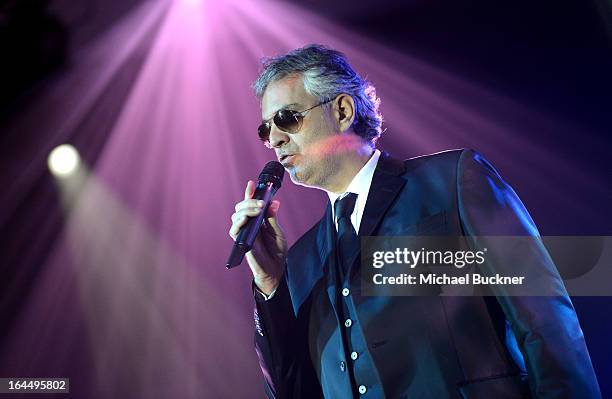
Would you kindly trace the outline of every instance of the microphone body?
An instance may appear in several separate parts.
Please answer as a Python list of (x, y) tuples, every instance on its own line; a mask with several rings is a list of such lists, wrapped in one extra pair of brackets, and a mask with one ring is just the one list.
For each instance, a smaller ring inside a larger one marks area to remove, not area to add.
[(226, 264), (226, 268), (230, 269), (241, 264), (245, 254), (251, 249), (263, 222), (270, 204), (274, 195), (280, 187), (284, 173), (284, 167), (278, 161), (271, 161), (266, 164), (259, 177), (257, 186), (252, 199), (263, 200), (264, 204), (261, 211), (257, 216), (248, 218), (247, 222), (241, 229), (235, 241), (231, 252)]

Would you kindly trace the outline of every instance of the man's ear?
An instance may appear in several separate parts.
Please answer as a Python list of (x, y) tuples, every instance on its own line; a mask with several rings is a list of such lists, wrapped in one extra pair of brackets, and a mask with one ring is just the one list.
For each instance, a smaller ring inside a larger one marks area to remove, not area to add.
[(344, 132), (349, 129), (352, 125), (355, 117), (355, 112), (354, 101), (351, 95), (345, 94), (340, 94), (334, 99), (333, 104), (333, 111), (334, 119), (337, 121), (340, 132)]

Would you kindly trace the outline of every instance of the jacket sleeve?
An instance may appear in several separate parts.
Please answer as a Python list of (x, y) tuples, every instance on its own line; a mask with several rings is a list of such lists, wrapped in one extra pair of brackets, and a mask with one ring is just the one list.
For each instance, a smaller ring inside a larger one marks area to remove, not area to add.
[(286, 280), (284, 278), (273, 296), (269, 300), (265, 300), (259, 293), (255, 293), (255, 347), (265, 382), (265, 390), (268, 398), (282, 399), (286, 398), (297, 399), (322, 398), (322, 394), (319, 382), (310, 359), (307, 336), (308, 331), (306, 322), (297, 317), (294, 312)]
[[(546, 296), (528, 295), (515, 295), (502, 288), (491, 287), (491, 291), (497, 298), (513, 331), (524, 359), (529, 379), (529, 384), (534, 398), (602, 398), (582, 332), (573, 306), (553, 261), (539, 238), (539, 233), (532, 219), (515, 192), (500, 176), (491, 164), (480, 154), (472, 150), (463, 150), (459, 160), (457, 178), (458, 207), (463, 230), (471, 247), (488, 249), (484, 273), (501, 273), (518, 268), (527, 272), (530, 278), (537, 278), (542, 287), (546, 286)], [(491, 236), (529, 236), (534, 238), (526, 248), (518, 248), (512, 245), (505, 245)]]

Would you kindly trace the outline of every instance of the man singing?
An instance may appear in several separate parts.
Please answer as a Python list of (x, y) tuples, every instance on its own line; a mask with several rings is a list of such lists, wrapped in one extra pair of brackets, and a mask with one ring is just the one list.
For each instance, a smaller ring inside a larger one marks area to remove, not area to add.
[[(254, 87), (262, 107), (262, 122), (258, 130), (259, 138), (274, 151), (294, 183), (327, 191), (330, 202), (321, 220), (288, 249), (284, 235), (277, 221), (280, 203), (275, 200), (269, 205), (266, 221), (246, 259), (254, 275), (255, 315), (255, 345), (265, 379), (265, 391), (270, 398), (489, 398), (597, 398), (601, 396), (578, 319), (562, 282), (544, 247), (518, 256), (519, 260), (542, 272), (552, 296), (361, 296), (359, 236), (437, 235), (442, 236), (538, 236), (538, 230), (517, 195), (487, 160), (474, 150), (453, 150), (401, 161), (380, 152), (375, 146), (381, 134), (382, 120), (374, 87), (355, 72), (342, 53), (319, 45), (310, 45), (266, 61)], [(262, 202), (253, 199), (254, 182), (247, 183), (245, 199), (236, 205), (229, 234), (234, 240), (243, 224), (262, 210)], [(500, 248), (497, 259), (517, 259), (510, 249)]]

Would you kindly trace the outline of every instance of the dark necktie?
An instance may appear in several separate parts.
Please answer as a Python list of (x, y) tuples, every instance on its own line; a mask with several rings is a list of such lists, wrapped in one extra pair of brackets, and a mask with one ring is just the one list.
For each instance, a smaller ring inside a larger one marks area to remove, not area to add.
[(357, 197), (356, 193), (350, 193), (345, 196), (336, 200), (334, 206), (334, 211), (338, 227), (337, 242), (337, 248), (338, 260), (341, 267), (342, 277), (346, 276), (350, 267), (350, 263), (354, 256), (359, 250), (359, 243), (358, 238), (350, 218), (353, 212)]

